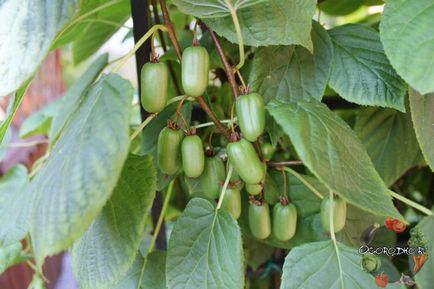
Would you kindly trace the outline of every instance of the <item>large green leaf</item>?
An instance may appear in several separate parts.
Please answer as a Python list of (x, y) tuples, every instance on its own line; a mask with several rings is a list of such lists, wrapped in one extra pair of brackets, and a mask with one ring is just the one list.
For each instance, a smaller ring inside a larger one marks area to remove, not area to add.
[[(285, 259), (283, 270), (282, 282), (281, 289), (297, 289), (310, 288), (333, 289), (377, 289), (374, 277), (370, 274), (363, 271), (361, 267), (361, 262), (362, 256), (356, 250), (339, 243), (337, 243), (337, 247), (334, 246), (332, 241), (322, 241), (324, 242), (309, 243), (291, 250)], [(406, 288), (401, 285), (388, 284), (387, 288)]]
[(36, 69), (45, 57), (49, 50), (51, 43), (58, 32), (74, 11), (76, 7), (76, 0), (36, 0), (32, 1), (28, 0), (21, 1), (9, 0), (4, 0), (0, 2), (0, 35), (2, 35), (2, 39), (0, 43), (0, 96), (4, 96), (17, 90), (24, 82), (30, 78)]
[(381, 40), (383, 43), (385, 51), (392, 64), (399, 74), (413, 87), (423, 94), (434, 92), (434, 70), (433, 59), (434, 41), (432, 28), (434, 24), (434, 2), (431, 0), (408, 1), (404, 0), (387, 0), (380, 26)]
[(313, 99), (309, 101), (300, 101), (296, 103), (285, 104), (278, 101), (271, 102), (267, 107), (269, 112), (290, 138), (299, 156), (306, 166), (332, 191), (337, 193), (349, 202), (367, 211), (380, 216), (391, 216), (401, 219), (403, 218), (393, 205), (390, 195), (385, 185), (376, 171), (365, 149), (354, 133), (347, 124), (334, 113), (325, 105)]
[(369, 105), (395, 108), (405, 112), (404, 97), (407, 88), (403, 80), (398, 76), (385, 55), (379, 36), (378, 32), (371, 28), (365, 26), (353, 24), (340, 26), (329, 31), (334, 48), (334, 52), (332, 68), (329, 85), (344, 98), (349, 101), (363, 105)]
[(243, 288), (244, 278), (241, 238), (240, 230), (236, 222), (227, 211), (217, 210), (214, 205), (205, 199), (193, 198), (188, 204), (185, 210), (177, 221), (170, 238), (167, 259), (166, 271), (168, 287), (172, 289), (180, 289), (230, 288), (232, 289)]
[(332, 57), (332, 46), (329, 35), (322, 26), (316, 22), (313, 22), (313, 28), (311, 34), (313, 45), (313, 54), (303, 47), (294, 45), (286, 46), (271, 46), (258, 49), (255, 54), (251, 69), (249, 82), (253, 90), (259, 92), (264, 98), (266, 102), (276, 98), (283, 101), (292, 101), (305, 98), (314, 98), (320, 100), (322, 97), (329, 77)]
[(146, 289), (166, 289), (166, 275), (165, 271), (166, 263), (166, 251), (155, 251), (151, 253), (146, 257), (146, 262), (141, 283), (141, 288)]
[(119, 280), (132, 264), (139, 248), (148, 214), (154, 198), (156, 189), (156, 172), (150, 156), (143, 157), (130, 154), (126, 161), (120, 177), (111, 197), (101, 212), (81, 239), (74, 245), (72, 253), (73, 259), (73, 269), (82, 289), (90, 288), (94, 289), (103, 288), (109, 288)]
[(420, 271), (416, 274), (415, 278), (419, 289), (428, 289), (432, 288), (432, 284), (434, 283), (434, 277), (433, 273), (434, 269), (434, 217), (426, 217), (419, 223), (418, 227), (420, 228), (428, 242), (428, 252), (429, 258)]
[[(257, 5), (253, 5), (237, 11), (243, 37), (244, 44), (252, 46), (284, 45), (295, 44), (301, 45), (313, 52), (312, 42), (310, 36), (312, 18), (315, 12), (316, 4), (316, 0), (306, 0), (302, 1), (296, 0), (270, 0), (268, 1), (261, 1)], [(231, 16), (205, 19), (205, 22), (218, 34), (228, 39), (232, 42), (237, 42), (237, 38), (233, 22)], [(250, 1), (242, 1), (247, 3)]]
[(4, 247), (16, 243), (25, 237), (28, 232), (31, 210), (32, 199), (28, 189), (29, 180), (28, 178), (27, 169), (22, 165), (17, 165), (9, 170), (0, 180), (0, 210), (1, 214), (0, 223), (0, 247)]
[[(115, 4), (108, 6), (104, 9), (92, 14), (79, 24), (80, 34), (76, 37), (72, 43), (72, 54), (74, 63), (79, 63), (86, 59), (96, 52), (119, 28), (127, 19), (131, 15), (130, 6), (130, 1), (126, 0), (119, 0)], [(89, 12), (98, 7), (107, 4), (107, 0), (87, 0), (81, 2), (79, 16)]]
[(114, 74), (104, 76), (94, 85), (90, 89), (66, 124), (61, 135), (53, 147), (47, 160), (31, 183), (31, 190), (35, 198), (33, 216), (31, 223), (31, 233), (37, 264), (41, 265), (45, 257), (56, 253), (67, 248), (84, 233), (107, 201), (116, 184), (128, 152), (129, 138), (129, 117), (133, 91), (129, 82)]
[(354, 130), (365, 147), (378, 172), (387, 186), (391, 186), (395, 181), (409, 169), (417, 164), (421, 158), (419, 146), (414, 132), (410, 114), (402, 113), (392, 109), (372, 108), (368, 108), (359, 112), (356, 119)]
[(414, 127), (416, 134), (418, 140), (423, 154), (426, 160), (432, 171), (434, 171), (434, 93), (428, 94), (423, 96), (413, 89), (410, 89), (410, 108)]
[(96, 59), (91, 63), (86, 71), (77, 80), (69, 89), (61, 100), (59, 100), (61, 103), (59, 108), (57, 109), (52, 121), (49, 135), (51, 139), (55, 139), (59, 134), (63, 128), (68, 119), (80, 104), (81, 100), (85, 97), (85, 93), (89, 88), (91, 84), (95, 81), (100, 74), (102, 70), (106, 67), (108, 60), (108, 54), (103, 54)]

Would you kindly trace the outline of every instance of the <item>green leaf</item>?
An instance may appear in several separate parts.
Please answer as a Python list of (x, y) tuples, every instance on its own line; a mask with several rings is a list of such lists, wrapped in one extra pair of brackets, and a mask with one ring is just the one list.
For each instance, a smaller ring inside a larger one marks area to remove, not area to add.
[(246, 237), (244, 236), (243, 240), (243, 244), (245, 248), (244, 250), (246, 258), (246, 263), (251, 267), (254, 272), (263, 264), (270, 259), (274, 251), (274, 248), (268, 245), (258, 241), (254, 238), (250, 237)]
[(348, 101), (364, 105), (369, 105), (395, 108), (405, 112), (404, 98), (407, 88), (403, 80), (398, 76), (385, 55), (379, 36), (378, 32), (371, 28), (365, 26), (353, 24), (348, 25), (340, 26), (329, 31), (330, 36), (334, 47), (334, 54), (331, 74), (329, 83), (332, 88)]
[(4, 272), (7, 268), (16, 264), (18, 264), (30, 258), (22, 253), (22, 246), (21, 242), (17, 242), (6, 246), (0, 246), (0, 274)]
[(25, 120), (20, 129), (20, 137), (24, 138), (38, 134), (48, 134), (51, 140), (56, 137), (61, 130), (68, 118), (77, 107), (84, 93), (95, 80), (106, 66), (108, 59), (108, 54), (103, 54), (91, 63), (88, 68), (77, 81), (73, 84), (62, 98), (56, 100), (33, 114)]
[(166, 271), (168, 287), (172, 289), (182, 288), (187, 289), (222, 288), (229, 288), (234, 289), (243, 288), (244, 278), (241, 238), (240, 230), (236, 222), (229, 213), (221, 210), (216, 210), (215, 206), (207, 200), (199, 198), (194, 198), (188, 204), (185, 210), (177, 221), (170, 238), (167, 259)]
[(434, 22), (434, 4), (432, 0), (420, 0), (416, 1), (396, 0), (388, 0), (386, 3), (380, 27), (381, 38), (385, 51), (393, 66), (397, 71), (410, 85), (423, 94), (434, 92), (434, 70), (433, 59), (434, 41), (432, 29)]
[(18, 242), (24, 238), (28, 232), (31, 212), (32, 197), (28, 189), (29, 181), (27, 170), (23, 165), (18, 165), (13, 167), (5, 173), (0, 180), (0, 211), (2, 216), (0, 219), (0, 247), (4, 247)]
[(347, 124), (323, 104), (315, 100), (309, 100), (290, 104), (286, 104), (276, 101), (271, 102), (266, 108), (290, 138), (299, 156), (304, 163), (327, 188), (336, 193), (355, 206), (377, 215), (394, 217), (402, 219), (401, 215), (393, 205), (390, 195), (385, 185), (376, 171), (365, 149), (354, 133)]
[(140, 253), (138, 253), (133, 263), (130, 267), (127, 272), (115, 286), (112, 287), (115, 289), (138, 289), (138, 285), (140, 278), (141, 273), (144, 262), (145, 259), (142, 257)]
[(372, 108), (367, 108), (360, 111), (357, 116), (354, 129), (357, 135), (364, 145), (376, 169), (388, 187), (390, 186), (409, 169), (418, 164), (421, 157), (419, 146), (414, 132), (410, 114), (402, 113), (392, 109)]
[(31, 183), (31, 191), (35, 198), (31, 229), (34, 252), (38, 265), (42, 265), (44, 258), (67, 248), (84, 233), (107, 201), (116, 184), (128, 152), (129, 138), (129, 118), (133, 89), (129, 82), (114, 74), (104, 76), (88, 90), (77, 109), (67, 122), (60, 137), (53, 147), (47, 160)]
[(81, 239), (75, 243), (72, 251), (73, 261), (73, 269), (82, 289), (90, 288), (94, 289), (103, 288), (109, 288), (114, 284), (118, 282), (132, 264), (139, 248), (149, 211), (155, 196), (156, 186), (156, 172), (150, 156), (143, 157), (130, 154), (125, 163), (121, 175), (109, 201)]
[(264, 98), (266, 102), (276, 98), (283, 101), (294, 101), (305, 98), (313, 98), (321, 100), (329, 77), (331, 67), (332, 53), (333, 48), (328, 34), (324, 28), (318, 23), (314, 21), (311, 33), (314, 51), (312, 55), (305, 47), (292, 45), (288, 46), (271, 46), (258, 49), (255, 53), (250, 74), (249, 82), (253, 90), (259, 92)]
[(102, 71), (106, 66), (108, 62), (108, 54), (103, 54), (96, 59), (90, 64), (88, 68), (81, 76), (69, 89), (66, 93), (64, 97), (60, 101), (61, 103), (59, 108), (57, 109), (52, 121), (51, 128), (49, 136), (51, 140), (56, 139), (63, 128), (68, 119), (71, 115), (77, 108), (85, 95), (85, 93), (89, 88), (91, 84), (95, 81)]
[(141, 284), (141, 288), (146, 289), (166, 289), (166, 274), (165, 270), (166, 264), (166, 251), (155, 251), (151, 253), (146, 257), (146, 263)]
[[(302, 1), (294, 0), (270, 0), (260, 2), (256, 5), (252, 5), (237, 12), (243, 38), (245, 45), (254, 46), (283, 45), (295, 44), (304, 46), (311, 51), (313, 51), (312, 41), (310, 35), (312, 18), (315, 13), (316, 5), (316, 0), (306, 0)], [(231, 15), (218, 18), (208, 18), (204, 20), (216, 33), (226, 38), (233, 43), (238, 42)], [(248, 3), (250, 1), (243, 1)]]
[(7, 110), (7, 115), (5, 119), (0, 125), (0, 143), (3, 143), (3, 141), (12, 121), (12, 120), (16, 113), (23, 99), (23, 97), (28, 87), (29, 83), (30, 82), (27, 82), (11, 96)]
[(429, 257), (428, 259), (422, 268), (415, 276), (416, 283), (419, 289), (430, 289), (434, 281), (434, 277), (433, 273), (434, 269), (434, 247), (433, 243), (434, 239), (434, 217), (425, 217), (418, 225), (428, 242), (428, 253)]
[(434, 170), (434, 102), (434, 93), (428, 94), (423, 96), (413, 89), (410, 89), (410, 108), (414, 127), (416, 134), (418, 140), (423, 154), (425, 159), (433, 172)]
[[(120, 0), (104, 9), (93, 14), (80, 23), (80, 34), (72, 43), (72, 55), (74, 63), (78, 64), (92, 55), (115, 33), (131, 14), (130, 7), (130, 1), (124, 0)], [(83, 9), (80, 9), (79, 16), (107, 3), (107, 0), (95, 0), (91, 1), (87, 0), (83, 2)]]
[(232, 10), (237, 11), (243, 8), (253, 6), (265, 1), (266, 0), (246, 0), (248, 1), (240, 0), (204, 0), (200, 2), (193, 0), (171, 0), (183, 13), (193, 15), (200, 18), (209, 18), (221, 17), (225, 16), (230, 15)]
[(346, 15), (351, 13), (355, 11), (360, 7), (363, 5), (364, 0), (327, 0), (322, 2), (318, 5), (321, 10), (330, 15)]
[[(361, 267), (361, 263), (362, 255), (358, 254), (358, 251), (337, 242), (337, 248), (335, 248), (332, 241), (322, 241), (324, 242), (309, 243), (293, 249), (287, 256), (284, 263), (281, 289), (291, 289), (312, 288), (333, 289), (337, 288), (342, 289), (377, 289), (374, 277), (370, 274), (363, 271)], [(403, 288), (402, 285), (388, 284), (387, 288)]]
[(62, 0), (56, 1), (36, 0), (32, 1), (28, 0), (21, 1), (7, 0), (0, 1), (0, 35), (2, 35), (2, 40), (0, 43), (0, 76), (0, 97), (9, 94), (17, 90), (25, 81), (29, 79), (45, 57), (49, 50), (52, 42), (57, 33), (72, 14), (77, 5), (77, 0)]

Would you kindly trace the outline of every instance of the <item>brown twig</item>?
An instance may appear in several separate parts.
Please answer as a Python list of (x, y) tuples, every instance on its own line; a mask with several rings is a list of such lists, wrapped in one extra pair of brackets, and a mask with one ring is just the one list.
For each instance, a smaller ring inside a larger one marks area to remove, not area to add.
[[(181, 95), (181, 90), (177, 81), (175, 71), (170, 61), (167, 62), (167, 63), (172, 80), (175, 86), (176, 92), (177, 90), (177, 95)], [(160, 15), (159, 17), (158, 11), (158, 7), (157, 0), (152, 0), (152, 6), (154, 21), (155, 24), (161, 24)], [(167, 46), (165, 42), (165, 40), (163, 36), (163, 32), (160, 30), (158, 30), (158, 33), (161, 44), (164, 52), (167, 52)]]
[(239, 93), (238, 85), (235, 79), (234, 71), (227, 58), (225, 55), (219, 39), (213, 30), (205, 26), (207, 29), (213, 41), (221, 61), (223, 65), (234, 96), (234, 98), (238, 97)]
[(301, 161), (283, 161), (279, 162), (268, 162), (267, 165), (270, 166), (276, 167), (289, 166), (294, 166), (301, 165), (305, 164)]
[(199, 96), (195, 98), (197, 100), (199, 104), (205, 112), (211, 119), (215, 124), (215, 125), (228, 140), (230, 139), (230, 133), (223, 125), (212, 111), (202, 96)]
[(173, 46), (177, 54), (178, 59), (181, 61), (182, 57), (182, 50), (176, 36), (175, 32), (173, 28), (173, 25), (171, 21), (170, 16), (168, 12), (167, 5), (165, 0), (160, 0), (160, 4), (163, 15), (164, 21), (164, 23), (168, 29), (169, 36), (171, 40)]

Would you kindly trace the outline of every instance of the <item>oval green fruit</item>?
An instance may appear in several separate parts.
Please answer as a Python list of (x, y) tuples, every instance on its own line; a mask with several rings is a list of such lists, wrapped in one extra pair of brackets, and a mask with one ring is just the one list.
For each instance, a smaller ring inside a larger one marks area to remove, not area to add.
[(211, 199), (215, 199), (219, 197), (222, 186), (222, 182), (224, 182), (225, 178), (225, 167), (222, 159), (216, 155), (212, 157), (207, 157), (205, 160), (205, 167), (200, 179), (200, 183), (201, 187), (202, 195), (206, 197)]
[(143, 67), (141, 73), (141, 102), (143, 107), (145, 111), (149, 112), (154, 113), (162, 111), (165, 107), (167, 103), (168, 99), (168, 81), (169, 73), (167, 65), (164, 63), (146, 63)]
[(263, 185), (261, 184), (246, 184), (246, 191), (251, 195), (257, 195), (261, 193), (263, 189)]
[[(333, 211), (333, 219), (334, 231), (337, 232), (341, 231), (345, 226), (347, 206), (345, 201), (337, 196), (334, 196), (332, 205)], [(320, 213), (321, 217), (321, 222), (325, 230), (329, 232), (331, 231), (330, 226), (330, 205), (331, 201), (329, 195), (325, 195), (322, 201)]]
[(259, 159), (252, 144), (244, 139), (242, 138), (238, 141), (229, 143), (227, 146), (227, 153), (229, 160), (237, 174), (238, 174), (243, 181), (249, 184), (257, 184), (264, 180), (265, 176), (264, 166)]
[(262, 96), (256, 93), (249, 93), (251, 94), (241, 95), (236, 99), (236, 110), (237, 120), (239, 124), (243, 137), (252, 142), (256, 141), (263, 132), (265, 128), (265, 107), (264, 102)]
[(196, 135), (191, 135), (185, 137), (182, 142), (182, 146), (181, 150), (183, 170), (186, 175), (191, 178), (195, 178), (199, 177), (202, 173), (204, 169), (205, 163), (205, 156), (204, 151), (200, 137)]
[(161, 171), (165, 174), (171, 175), (177, 172), (181, 165), (181, 156), (180, 158), (181, 143), (184, 136), (184, 132), (179, 129), (173, 129), (166, 126), (160, 133), (158, 138), (157, 151), (157, 155), (158, 165)]
[(278, 203), (274, 206), (273, 210), (272, 223), (272, 227), (273, 233), (277, 240), (282, 241), (287, 241), (291, 239), (295, 235), (296, 231), (297, 221), (297, 211), (295, 206), (290, 203), (285, 205), (280, 203)]
[(191, 96), (195, 97), (203, 95), (208, 85), (209, 61), (209, 56), (207, 51), (204, 47), (198, 46), (191, 46), (184, 50), (182, 57), (182, 83), (185, 94)]
[(263, 203), (262, 205), (257, 205), (259, 204), (252, 203), (249, 207), (248, 215), (249, 219), (249, 226), (253, 236), (259, 239), (266, 239), (271, 233), (271, 225), (269, 207), (267, 203)]
[(224, 198), (222, 202), (222, 206), (221, 208), (229, 212), (236, 219), (240, 218), (241, 212), (241, 195), (239, 190), (235, 188), (227, 188)]
[(262, 156), (263, 154), (263, 159), (266, 161), (270, 161), (274, 155), (275, 149), (269, 142), (263, 142), (261, 146)]

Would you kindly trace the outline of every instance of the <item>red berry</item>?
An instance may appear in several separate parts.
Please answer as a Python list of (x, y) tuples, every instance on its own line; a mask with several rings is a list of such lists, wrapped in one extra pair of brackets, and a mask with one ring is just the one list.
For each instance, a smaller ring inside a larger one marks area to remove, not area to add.
[(398, 233), (404, 232), (406, 228), (406, 224), (403, 222), (397, 219), (391, 218), (387, 218), (384, 223), (387, 229), (392, 230)]
[(378, 287), (385, 288), (387, 286), (389, 279), (388, 275), (384, 273), (376, 275), (376, 284)]
[(398, 220), (394, 223), (393, 227), (393, 231), (398, 232), (396, 233), (400, 233), (406, 230), (406, 224), (403, 222)]
[(393, 230), (394, 225), (397, 220), (393, 218), (387, 218), (384, 223), (387, 229), (392, 230)]

